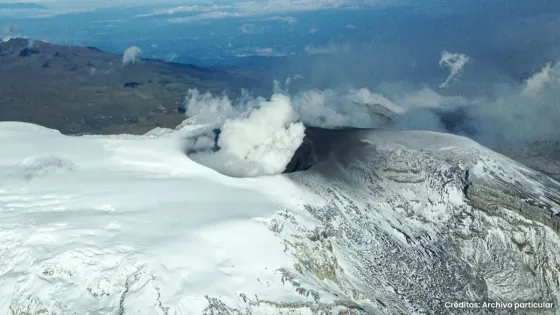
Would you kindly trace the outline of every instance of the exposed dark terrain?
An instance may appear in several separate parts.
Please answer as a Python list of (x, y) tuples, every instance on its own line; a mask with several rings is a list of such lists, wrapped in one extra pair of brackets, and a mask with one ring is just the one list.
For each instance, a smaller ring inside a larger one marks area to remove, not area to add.
[(248, 86), (262, 86), (261, 78), (256, 71), (225, 68), (205, 68), (150, 59), (142, 59), (140, 63), (123, 66), (121, 55), (104, 52), (93, 47), (74, 47), (54, 45), (46, 42), (23, 39), (13, 39), (0, 43), (0, 121), (21, 121), (30, 122), (57, 129), (66, 134), (85, 133), (143, 133), (155, 127), (174, 127), (184, 119), (184, 115), (177, 113), (177, 108), (183, 101), (188, 89), (196, 88), (202, 91), (237, 93), (242, 88)]

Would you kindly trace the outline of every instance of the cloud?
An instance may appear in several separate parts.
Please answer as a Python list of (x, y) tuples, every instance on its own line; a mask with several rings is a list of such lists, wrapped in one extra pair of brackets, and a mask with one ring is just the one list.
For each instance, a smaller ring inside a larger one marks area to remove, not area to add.
[(245, 17), (249, 15), (242, 13), (238, 12), (220, 11), (211, 11), (195, 15), (185, 17), (181, 17), (173, 18), (166, 20), (170, 23), (178, 24), (198, 21), (210, 19), (219, 19), (239, 17)]
[(186, 151), (191, 159), (227, 175), (237, 177), (248, 177), (277, 174), (282, 173), (296, 151), (303, 141), (305, 130), (304, 124), (329, 128), (346, 127), (385, 127), (391, 118), (404, 112), (402, 108), (380, 94), (374, 93), (366, 89), (324, 90), (311, 90), (289, 96), (287, 89), (291, 80), (286, 80), (285, 87), (275, 82), (276, 89), (271, 98), (253, 97), (245, 91), (235, 101), (224, 95), (213, 95), (209, 93), (201, 93), (197, 90), (189, 90), (185, 102), (186, 113), (189, 118), (186, 123), (207, 124), (212, 131), (204, 131), (187, 139)]
[(130, 46), (124, 51), (123, 56), (122, 62), (123, 66), (126, 66), (130, 64), (135, 64), (139, 62), (140, 60), (140, 55), (142, 51), (139, 47), (135, 46)]
[[(560, 97), (560, 66), (549, 64), (522, 83), (517, 85), (507, 85), (498, 81), (482, 95), (475, 95), (470, 97), (458, 95), (442, 95), (429, 88), (423, 88), (419, 90), (409, 89), (393, 89), (393, 92), (387, 93), (387, 97), (405, 110), (405, 114), (398, 117), (395, 127), (403, 129), (418, 129), (450, 132), (467, 136), (483, 144), (493, 148), (521, 147), (536, 141), (557, 141), (560, 137), (560, 130), (557, 126), (560, 119), (560, 108), (558, 101)], [(388, 92), (392, 88), (386, 88)]]
[(271, 174), (282, 172), (296, 150), (302, 142), (304, 134), (304, 128), (302, 124), (297, 122), (297, 116), (293, 110), (288, 96), (275, 94), (269, 101), (264, 103), (257, 109), (253, 110), (245, 117), (228, 120), (222, 125), (218, 145), (222, 149), (239, 158), (265, 164), (264, 173)]
[(157, 9), (149, 13), (141, 14), (135, 16), (138, 17), (150, 17), (170, 15), (174, 15), (182, 13), (191, 13), (210, 12), (217, 11), (225, 9), (230, 8), (230, 6), (218, 5), (182, 5), (180, 6), (173, 7), (162, 9)]
[(284, 57), (288, 55), (284, 52), (281, 52), (277, 51), (273, 48), (269, 47), (264, 47), (266, 48), (257, 48), (249, 52), (246, 52), (238, 53), (234, 56), (242, 58), (254, 56), (267, 57)]
[(287, 55), (284, 53), (275, 51), (273, 48), (268, 47), (266, 48), (259, 48), (255, 51), (257, 55), (261, 56), (278, 57), (282, 57)]
[(164, 59), (168, 62), (173, 62), (178, 58), (181, 56), (179, 54), (175, 52), (170, 52), (172, 53), (167, 54)]
[(134, 7), (151, 6), (158, 5), (175, 6), (182, 2), (181, 0), (113, 0), (109, 1), (103, 0), (82, 0), (78, 1), (74, 0), (24, 0), (22, 1), (8, 1), (16, 3), (32, 3), (37, 4), (24, 10), (20, 9), (2, 9), (0, 6), (0, 16), (5, 16), (29, 19), (35, 19), (50, 18), (62, 15), (77, 14), (89, 12), (101, 9), (114, 8), (118, 8), (122, 9)]
[[(240, 32), (244, 34), (260, 34), (265, 32), (265, 30), (269, 29), (270, 23), (264, 23), (262, 22), (276, 21), (280, 22), (284, 25), (291, 28), (294, 25), (298, 23), (297, 19), (293, 17), (284, 17), (276, 16), (262, 19), (248, 19), (247, 21), (252, 23), (242, 24), (239, 29)], [(199, 16), (192, 18), (201, 18)]]
[(318, 32), (318, 29), (314, 27), (310, 29), (309, 32), (310, 34), (314, 34)]
[[(324, 90), (314, 89), (296, 93), (290, 97), (290, 107), (303, 123), (310, 125), (329, 128), (344, 127), (380, 127), (386, 124), (386, 119), (395, 115), (404, 113), (405, 109), (378, 93), (374, 93), (364, 88), (357, 89), (351, 88), (349, 89), (328, 89)], [(233, 117), (239, 116), (243, 113), (259, 107), (267, 101), (261, 97), (251, 97), (245, 90), (237, 100), (232, 100), (226, 95), (213, 95), (209, 93), (202, 94), (196, 90), (189, 90), (185, 101), (186, 115), (190, 117), (198, 124), (219, 124)], [(275, 95), (287, 95), (292, 80), (302, 80), (301, 76), (297, 75), (285, 80), (284, 86), (275, 80)]]
[[(332, 128), (343, 127), (410, 129), (430, 130), (454, 133), (467, 136), (485, 145), (495, 148), (519, 146), (536, 141), (560, 140), (560, 130), (557, 126), (560, 119), (560, 64), (551, 62), (521, 83), (497, 82), (485, 90), (484, 94), (464, 95), (444, 95), (429, 87), (405, 84), (385, 83), (374, 88), (301, 89), (292, 95), (287, 91), (294, 86), (296, 81), (291, 77), (285, 80), (285, 85), (276, 84), (275, 93), (290, 96), (290, 105), (300, 121), (309, 125)], [(238, 113), (257, 106), (263, 100), (236, 102), (231, 101), (226, 97), (213, 97), (208, 95), (203, 103), (210, 104), (226, 104), (222, 106), (210, 106), (210, 108), (226, 108), (212, 111), (212, 116), (219, 112), (226, 113), (230, 117)], [(461, 69), (455, 63), (450, 61), (452, 69)], [(466, 58), (460, 56), (452, 59), (457, 60)]]
[(534, 97), (540, 96), (545, 90), (551, 86), (560, 87), (560, 64), (555, 64), (554, 67), (551, 63), (547, 63), (544, 68), (526, 80), (524, 89), (523, 90), (523, 95)]
[(362, 88), (363, 89), (348, 89), (336, 90), (332, 89), (322, 90), (315, 89), (306, 91), (299, 93), (293, 97), (292, 105), (302, 121), (309, 125), (328, 128), (348, 127), (363, 128), (374, 128), (385, 127), (388, 122), (394, 115), (403, 113), (403, 109), (399, 106), (380, 94), (371, 92), (370, 90)]
[(2, 26), (2, 33), (0, 37), (0, 43), (8, 41), (13, 38), (23, 37), (20, 32), (21, 32), (21, 28), (20, 26), (16, 24), (9, 23)]
[(272, 0), (242, 1), (224, 4), (217, 4), (212, 1), (193, 0), (191, 4), (185, 4), (185, 0), (114, 0), (110, 1), (104, 0), (38, 0), (32, 1), (9, 1), (11, 6), (15, 3), (24, 3), (28, 2), (38, 4), (25, 10), (0, 7), (0, 16), (6, 16), (24, 18), (49, 18), (63, 15), (84, 13), (101, 9), (113, 8), (152, 7), (151, 11), (136, 15), (140, 18), (189, 14), (190, 17), (171, 18), (171, 22), (178, 23), (185, 23), (207, 19), (234, 17), (246, 17), (279, 13), (300, 12), (339, 8), (354, 8), (394, 2), (391, 0)]
[(273, 16), (271, 17), (270, 17), (259, 19), (259, 21), (279, 21), (288, 24), (293, 25), (298, 23), (298, 19), (296, 17), (290, 16)]
[(470, 62), (470, 58), (464, 54), (456, 53), (451, 53), (443, 50), (439, 63), (440, 67), (446, 67), (450, 69), (450, 73), (446, 80), (439, 85), (440, 89), (449, 86), (450, 82), (458, 76), (462, 70), (465, 65)]
[[(296, 12), (308, 12), (322, 10), (341, 8), (357, 8), (375, 5), (382, 3), (389, 3), (392, 1), (366, 0), (264, 0), (259, 2), (251, 1), (241, 1), (230, 4), (218, 5), (184, 5), (154, 10), (148, 13), (138, 15), (138, 17), (169, 16), (174, 15), (177, 17), (169, 18), (167, 22), (174, 23), (187, 23), (209, 19), (237, 18), (244, 17), (264, 16), (274, 14), (286, 14)], [(269, 18), (283, 21), (287, 23), (293, 24), (298, 21), (290, 17), (269, 17)], [(176, 15), (186, 15), (187, 16), (178, 16)]]
[(244, 34), (253, 34), (260, 33), (261, 31), (260, 27), (259, 29), (255, 24), (244, 24), (240, 26), (239, 31)]
[(237, 113), (236, 110), (240, 110), (241, 105), (234, 107), (231, 101), (225, 94), (220, 96), (214, 96), (209, 93), (205, 93), (201, 94), (197, 89), (189, 89), (185, 98), (184, 104), (186, 111), (186, 115), (193, 118), (198, 124), (212, 124), (221, 123), (232, 116)]
[(2, 35), (5, 36), (9, 36), (20, 33), (21, 31), (21, 29), (19, 25), (11, 23), (9, 23), (2, 26)]
[(24, 10), (39, 9), (44, 9), (48, 8), (44, 6), (33, 2), (29, 2), (19, 1), (18, 2), (0, 3), (0, 9)]
[(324, 55), (342, 53), (347, 53), (351, 51), (351, 47), (349, 45), (345, 44), (339, 44), (332, 43), (325, 45), (321, 46), (313, 45), (307, 45), (304, 49), (305, 52), (310, 55)]

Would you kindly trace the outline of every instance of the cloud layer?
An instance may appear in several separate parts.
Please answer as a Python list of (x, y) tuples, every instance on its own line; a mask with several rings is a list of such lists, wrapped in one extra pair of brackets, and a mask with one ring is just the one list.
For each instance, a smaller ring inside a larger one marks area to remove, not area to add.
[[(393, 3), (396, 1), (386, 0), (261, 0), (259, 1), (241, 1), (229, 4), (205, 4), (183, 5), (158, 9), (148, 13), (138, 15), (137, 17), (150, 17), (159, 16), (168, 17), (168, 21), (174, 23), (186, 23), (209, 19), (236, 18), (249, 17), (276, 14), (287, 14), (297, 12), (307, 12), (330, 9), (343, 8), (356, 8), (381, 4)], [(295, 23), (294, 19), (290, 17), (278, 17), (283, 18), (286, 23)]]

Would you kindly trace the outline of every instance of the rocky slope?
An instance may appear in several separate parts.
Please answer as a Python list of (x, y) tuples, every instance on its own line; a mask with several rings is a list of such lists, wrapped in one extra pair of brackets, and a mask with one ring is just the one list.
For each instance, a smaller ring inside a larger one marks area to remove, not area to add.
[[(293, 173), (289, 176), (317, 194), (324, 202), (323, 206), (308, 206), (309, 212), (323, 223), (315, 244), (325, 249), (315, 257), (332, 257), (321, 262), (307, 263), (308, 268), (338, 284), (348, 296), (369, 306), (368, 314), (515, 314), (520, 311), (509, 308), (449, 309), (444, 302), (461, 301), (499, 301), (503, 302), (536, 301), (553, 303), (556, 307), (538, 310), (538, 314), (560, 314), (560, 183), (514, 161), (489, 150), (465, 138), (437, 133), (345, 130), (330, 132), (335, 134), (316, 133), (308, 142), (316, 142), (315, 162), (309, 170)], [(328, 151), (319, 143), (330, 143)]]
[(520, 148), (507, 148), (500, 152), (514, 159), (559, 181), (560, 181), (560, 141), (537, 141)]

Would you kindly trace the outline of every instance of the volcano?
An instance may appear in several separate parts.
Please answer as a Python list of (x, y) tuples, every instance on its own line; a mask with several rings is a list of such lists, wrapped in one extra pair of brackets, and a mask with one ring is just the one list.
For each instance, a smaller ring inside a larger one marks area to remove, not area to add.
[[(97, 312), (166, 314), (190, 312), (198, 314), (454, 314), (449, 303), (462, 300), (477, 303), (504, 301), (530, 302), (539, 314), (558, 314), (552, 306), (560, 304), (560, 184), (545, 175), (463, 137), (433, 132), (307, 128), (307, 137), (287, 169), (291, 173), (250, 178), (229, 178), (186, 157), (181, 143), (207, 126), (188, 125), (176, 130), (159, 129), (142, 136), (66, 136), (57, 131), (30, 124), (0, 122), (0, 143), (4, 152), (0, 158), (0, 198), (1, 269), (0, 306), (1, 313), (28, 314), (52, 314)], [(461, 314), (515, 314), (519, 310), (490, 308), (461, 309)]]

